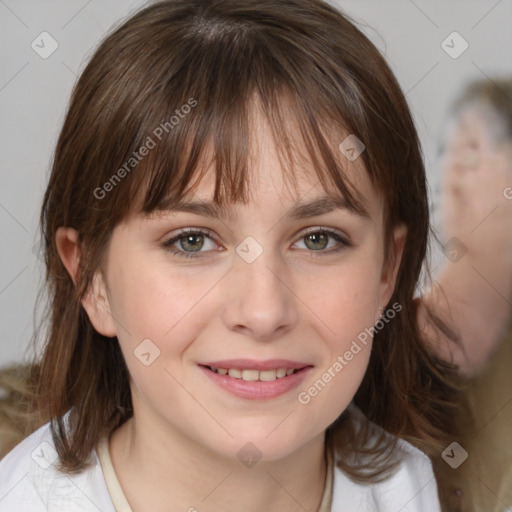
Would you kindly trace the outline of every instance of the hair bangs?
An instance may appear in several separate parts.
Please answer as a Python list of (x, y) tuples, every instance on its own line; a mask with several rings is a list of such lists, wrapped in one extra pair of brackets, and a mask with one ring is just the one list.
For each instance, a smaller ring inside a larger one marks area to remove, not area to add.
[[(350, 208), (362, 215), (368, 214), (364, 199), (348, 177), (346, 171), (348, 160), (342, 155), (334, 141), (343, 138), (346, 133), (345, 121), (334, 120), (325, 114), (320, 118), (318, 112), (326, 107), (301, 100), (289, 80), (278, 83), (267, 68), (267, 76), (246, 76), (230, 91), (224, 83), (217, 83), (218, 89), (209, 101), (203, 101), (204, 94), (198, 93), (195, 108), (164, 134), (142, 163), (131, 184), (128, 201), (134, 209), (146, 214), (167, 208), (171, 204), (178, 203), (195, 190), (201, 180), (210, 169), (215, 173), (213, 201), (221, 205), (233, 202), (247, 203), (251, 188), (252, 166), (257, 150), (254, 143), (261, 125), (255, 121), (263, 118), (269, 124), (276, 147), (285, 183), (297, 193), (297, 173), (301, 170), (309, 171), (313, 168), (327, 195), (342, 195)], [(140, 144), (148, 136), (149, 128), (143, 127), (137, 137)], [(176, 103), (167, 109), (166, 116), (171, 119)], [(155, 126), (155, 120), (150, 120), (145, 126)], [(187, 105), (184, 90), (183, 105)], [(275, 84), (271, 89), (269, 83)]]

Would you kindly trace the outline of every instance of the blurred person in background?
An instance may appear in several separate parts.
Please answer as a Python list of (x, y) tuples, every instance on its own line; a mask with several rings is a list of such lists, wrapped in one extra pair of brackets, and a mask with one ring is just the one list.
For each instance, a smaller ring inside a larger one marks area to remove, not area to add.
[[(471, 511), (498, 512), (512, 509), (512, 441), (509, 436), (512, 425), (512, 134), (512, 78), (474, 81), (469, 85), (454, 104), (442, 154), (441, 228), (445, 241), (443, 248), (446, 258), (445, 264), (435, 277), (436, 285), (421, 299), (425, 330), (430, 333), (440, 355), (459, 366), (460, 372), (467, 380), (467, 412), (454, 418), (460, 433), (457, 446), (450, 447), (433, 462), (444, 511)], [(460, 337), (460, 344), (451, 343), (425, 316), (425, 306), (429, 306), (455, 327)]]

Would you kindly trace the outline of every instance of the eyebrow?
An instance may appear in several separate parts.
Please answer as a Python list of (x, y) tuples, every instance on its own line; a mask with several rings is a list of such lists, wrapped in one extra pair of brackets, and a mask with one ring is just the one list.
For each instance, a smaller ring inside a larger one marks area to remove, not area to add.
[[(323, 215), (339, 209), (346, 210), (355, 215), (365, 219), (371, 219), (370, 214), (362, 205), (358, 208), (353, 205), (348, 203), (345, 198), (341, 197), (322, 196), (308, 203), (297, 203), (283, 216), (295, 220), (299, 220)], [(229, 206), (222, 206), (211, 201), (178, 202), (164, 201), (158, 208), (159, 211), (172, 213), (175, 212), (185, 212), (218, 219), (234, 216)]]

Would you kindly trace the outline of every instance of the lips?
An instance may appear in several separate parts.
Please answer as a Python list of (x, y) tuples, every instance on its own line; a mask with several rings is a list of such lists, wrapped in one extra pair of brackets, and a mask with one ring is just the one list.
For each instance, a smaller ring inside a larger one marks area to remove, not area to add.
[(314, 366), (301, 362), (279, 359), (261, 361), (242, 359), (231, 360), (213, 361), (199, 364), (200, 368), (211, 381), (233, 394), (246, 399), (267, 399), (276, 397), (289, 391), (299, 385)]
[(267, 382), (286, 377), (296, 372), (309, 365), (302, 363), (288, 360), (280, 359), (261, 361), (242, 359), (226, 360), (212, 362), (201, 365), (220, 375), (227, 375), (232, 378), (239, 379), (246, 381), (260, 381)]

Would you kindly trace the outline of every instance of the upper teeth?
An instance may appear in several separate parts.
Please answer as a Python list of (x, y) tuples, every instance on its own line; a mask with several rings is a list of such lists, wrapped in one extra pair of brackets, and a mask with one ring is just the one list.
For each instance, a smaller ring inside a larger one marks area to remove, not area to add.
[(296, 370), (292, 369), (280, 368), (278, 369), (261, 371), (248, 369), (241, 370), (237, 369), (228, 369), (211, 367), (211, 370), (220, 374), (221, 375), (228, 375), (231, 377), (248, 381), (272, 381), (292, 374)]

